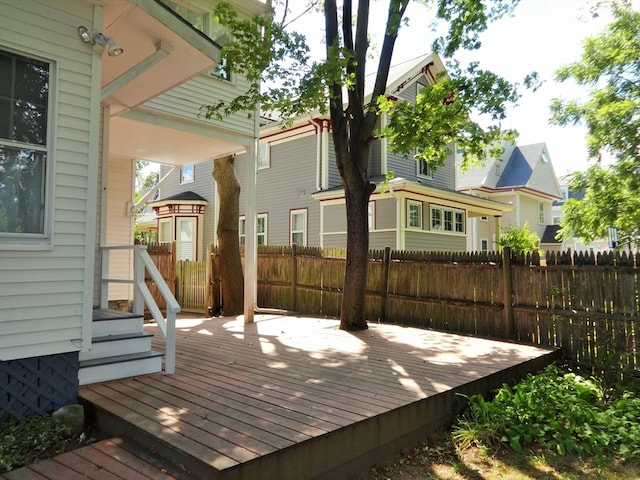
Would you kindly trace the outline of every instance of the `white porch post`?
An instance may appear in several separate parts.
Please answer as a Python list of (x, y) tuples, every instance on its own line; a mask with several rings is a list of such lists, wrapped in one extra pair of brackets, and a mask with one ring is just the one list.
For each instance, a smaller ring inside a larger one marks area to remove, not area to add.
[(252, 323), (254, 320), (254, 316), (257, 303), (257, 235), (256, 231), (257, 221), (257, 174), (259, 131), (259, 109), (256, 109), (255, 115), (254, 140), (249, 150), (249, 160), (244, 166), (247, 180), (244, 191), (246, 198), (245, 239), (245, 249), (244, 256), (245, 260), (244, 273), (244, 317), (245, 323)]

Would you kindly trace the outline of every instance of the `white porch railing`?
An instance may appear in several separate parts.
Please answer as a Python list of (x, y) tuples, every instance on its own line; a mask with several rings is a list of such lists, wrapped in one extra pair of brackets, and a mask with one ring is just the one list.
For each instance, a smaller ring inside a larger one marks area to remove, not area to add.
[[(180, 311), (180, 306), (154, 263), (147, 252), (147, 245), (130, 245), (128, 246), (117, 246), (101, 247), (102, 253), (102, 271), (100, 308), (108, 308), (108, 289), (109, 283), (134, 284), (133, 313), (137, 315), (144, 315), (144, 306), (146, 305), (153, 318), (157, 323), (165, 338), (165, 374), (175, 374), (176, 330), (175, 326), (176, 316)], [(119, 279), (105, 278), (109, 271), (109, 259), (112, 250), (134, 250), (134, 279)], [(145, 269), (149, 273), (166, 303), (166, 318), (164, 317), (145, 282)]]

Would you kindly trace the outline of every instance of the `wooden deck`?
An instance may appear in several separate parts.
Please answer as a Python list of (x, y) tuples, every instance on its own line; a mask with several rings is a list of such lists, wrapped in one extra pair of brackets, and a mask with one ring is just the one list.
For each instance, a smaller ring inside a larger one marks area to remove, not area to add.
[[(157, 374), (81, 387), (80, 399), (89, 405), (101, 430), (109, 435), (129, 437), (182, 468), (178, 478), (265, 480), (346, 479), (419, 439), (428, 432), (447, 424), (465, 401), (461, 394), (483, 393), (535, 371), (558, 358), (559, 352), (532, 347), (412, 328), (371, 324), (369, 330), (349, 333), (339, 330), (337, 320), (257, 315), (255, 324), (243, 324), (242, 319), (224, 318), (178, 320), (177, 371), (174, 375)], [(154, 349), (163, 350), (161, 337), (152, 325), (148, 329), (156, 334)]]

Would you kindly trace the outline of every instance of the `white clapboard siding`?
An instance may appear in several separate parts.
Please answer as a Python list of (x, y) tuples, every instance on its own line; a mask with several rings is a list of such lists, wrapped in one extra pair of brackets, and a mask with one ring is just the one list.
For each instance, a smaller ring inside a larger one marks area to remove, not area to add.
[[(80, 339), (88, 337), (83, 330), (83, 315), (89, 307), (85, 293), (93, 262), (86, 259), (86, 241), (92, 241), (95, 218), (95, 201), (96, 189), (95, 166), (98, 158), (91, 158), (91, 121), (99, 101), (99, 87), (92, 78), (96, 64), (92, 51), (78, 39), (77, 30), (78, 25), (92, 25), (101, 8), (90, 3), (71, 0), (0, 0), (0, 48), (54, 62), (50, 93), (53, 100), (49, 130), (52, 134), (47, 169), (52, 174), (50, 192), (54, 195), (49, 204), (53, 220), (51, 243), (44, 248), (24, 249), (3, 244), (0, 250), (0, 329), (2, 333), (0, 345), (0, 361), (73, 351), (81, 348)], [(94, 121), (93, 128), (99, 127)]]

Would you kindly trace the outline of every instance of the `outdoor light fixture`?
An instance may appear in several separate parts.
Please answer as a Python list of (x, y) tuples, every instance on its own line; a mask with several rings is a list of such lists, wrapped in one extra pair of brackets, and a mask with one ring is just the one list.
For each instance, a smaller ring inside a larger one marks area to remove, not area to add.
[(107, 52), (109, 56), (116, 56), (121, 55), (125, 50), (119, 46), (112, 37), (106, 37), (103, 33), (94, 31), (86, 26), (80, 26), (78, 29), (78, 34), (83, 42), (96, 46), (102, 51), (108, 46)]

